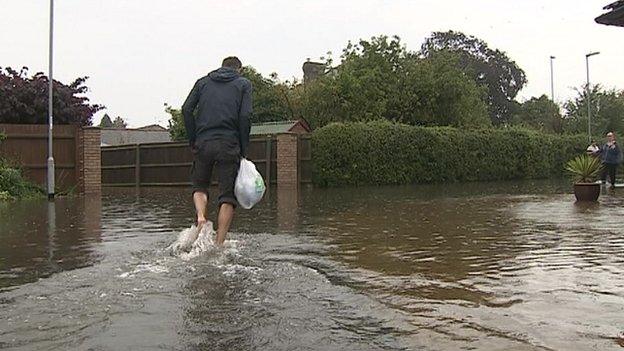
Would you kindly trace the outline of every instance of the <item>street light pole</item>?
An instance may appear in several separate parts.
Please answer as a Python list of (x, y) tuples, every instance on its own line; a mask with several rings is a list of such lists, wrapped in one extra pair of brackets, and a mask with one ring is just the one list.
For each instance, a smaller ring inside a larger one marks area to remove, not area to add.
[(588, 121), (588, 132), (589, 142), (590, 144), (592, 140), (591, 127), (591, 90), (590, 86), (589, 65), (589, 57), (597, 55), (601, 53), (599, 52), (593, 52), (586, 54), (586, 63), (587, 83), (586, 87), (587, 91), (587, 99)]
[(551, 97), (553, 102), (555, 101), (554, 90), (554, 77), (553, 60), (557, 57), (553, 56), (550, 56), (550, 64), (551, 82)]
[(50, 200), (54, 199), (55, 191), (55, 165), (53, 155), (53, 30), (54, 8), (54, 0), (50, 0), (49, 46), (49, 78), (48, 115), (49, 119), (48, 142), (47, 176), (47, 189), (48, 197)]

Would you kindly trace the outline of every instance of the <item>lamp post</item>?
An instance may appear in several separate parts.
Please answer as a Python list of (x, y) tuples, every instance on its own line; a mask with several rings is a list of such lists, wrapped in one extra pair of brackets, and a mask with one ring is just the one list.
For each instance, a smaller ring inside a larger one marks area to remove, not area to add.
[(49, 78), (48, 115), (49, 119), (48, 142), (47, 176), (47, 187), (48, 199), (54, 199), (55, 185), (55, 165), (53, 155), (53, 26), (54, 4), (54, 0), (50, 0), (49, 37)]
[(555, 101), (554, 90), (554, 75), (553, 62), (556, 57), (554, 56), (550, 56), (550, 65), (551, 83), (551, 97), (553, 102)]
[(588, 132), (589, 142), (590, 144), (592, 140), (591, 127), (591, 90), (590, 86), (589, 65), (589, 57), (597, 55), (601, 53), (599, 52), (593, 52), (586, 54), (586, 63), (587, 83), (586, 87), (587, 91), (587, 100), (588, 122)]

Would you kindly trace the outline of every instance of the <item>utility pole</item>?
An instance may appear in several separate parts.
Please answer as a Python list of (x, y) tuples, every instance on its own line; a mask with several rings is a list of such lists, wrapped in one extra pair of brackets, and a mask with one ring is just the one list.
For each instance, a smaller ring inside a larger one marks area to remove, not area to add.
[(550, 64), (551, 82), (551, 98), (553, 102), (555, 101), (554, 88), (554, 75), (553, 62), (556, 57), (554, 56), (550, 56)]
[(587, 83), (586, 87), (587, 91), (587, 100), (588, 122), (588, 134), (589, 142), (590, 144), (592, 140), (591, 123), (591, 89), (590, 85), (589, 64), (589, 57), (597, 55), (601, 53), (599, 52), (593, 52), (586, 54), (586, 63)]
[(48, 115), (49, 119), (48, 142), (47, 176), (47, 187), (48, 199), (53, 200), (55, 195), (55, 166), (53, 154), (53, 32), (54, 10), (54, 0), (50, 0), (49, 47), (49, 78)]

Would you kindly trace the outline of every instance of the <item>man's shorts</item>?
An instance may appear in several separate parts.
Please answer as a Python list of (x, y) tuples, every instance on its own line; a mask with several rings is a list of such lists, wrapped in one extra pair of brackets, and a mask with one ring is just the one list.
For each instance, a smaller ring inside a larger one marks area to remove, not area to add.
[(193, 189), (193, 193), (198, 192), (203, 192), (207, 194), (211, 181), (213, 170), (216, 170), (217, 179), (219, 186), (219, 191), (218, 204), (228, 203), (237, 206), (237, 202), (234, 193), (234, 185), (237, 175), (240, 163), (240, 147), (238, 141), (234, 139), (212, 139), (203, 141), (194, 152), (194, 160), (191, 172), (191, 178)]

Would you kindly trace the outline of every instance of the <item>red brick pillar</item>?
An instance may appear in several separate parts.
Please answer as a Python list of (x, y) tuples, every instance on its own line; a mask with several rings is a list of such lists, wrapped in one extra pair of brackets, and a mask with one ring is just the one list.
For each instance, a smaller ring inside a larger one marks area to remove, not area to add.
[(298, 167), (298, 134), (281, 134), (277, 136), (277, 184), (278, 188), (290, 188), (297, 189), (299, 184)]
[(78, 130), (77, 145), (76, 149), (77, 155), (77, 167), (78, 189), (81, 194), (97, 194), (101, 193), (101, 132), (99, 127), (87, 127)]

